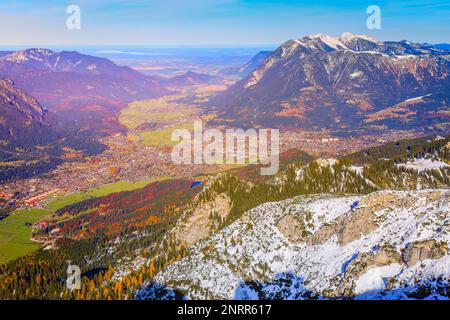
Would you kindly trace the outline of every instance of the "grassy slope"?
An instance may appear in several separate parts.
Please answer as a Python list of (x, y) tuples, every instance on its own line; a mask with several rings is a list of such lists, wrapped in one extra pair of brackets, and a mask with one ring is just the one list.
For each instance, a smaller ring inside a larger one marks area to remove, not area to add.
[(39, 244), (30, 240), (31, 234), (31, 227), (25, 225), (28, 223), (34, 223), (38, 221), (48, 214), (49, 214), (49, 210), (43, 210), (35, 209), (30, 211), (15, 211), (8, 217), (0, 222), (0, 264), (5, 263), (18, 257), (29, 253), (39, 248)]

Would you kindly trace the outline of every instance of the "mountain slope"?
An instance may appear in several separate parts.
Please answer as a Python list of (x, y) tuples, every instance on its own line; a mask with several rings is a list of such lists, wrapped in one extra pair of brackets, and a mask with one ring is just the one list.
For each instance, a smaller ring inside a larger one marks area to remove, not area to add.
[(76, 121), (81, 125), (86, 125), (95, 129), (116, 130), (120, 127), (115, 118), (119, 110), (131, 101), (154, 97), (167, 91), (161, 87), (160, 78), (146, 76), (128, 67), (119, 66), (106, 59), (82, 54), (75, 52), (55, 52), (45, 49), (30, 49), (11, 53), (0, 57), (0, 77), (7, 77), (13, 80), (19, 87), (35, 97), (43, 104), (57, 114), (60, 120), (70, 123)]
[[(52, 246), (0, 268), (1, 274), (0, 296), (5, 298), (64, 299), (131, 299), (140, 291), (138, 298), (170, 298), (185, 295), (194, 298), (349, 298), (367, 293), (371, 297), (415, 297), (419, 298), (448, 296), (448, 284), (438, 277), (448, 271), (448, 257), (444, 241), (448, 244), (448, 194), (450, 171), (448, 138), (429, 137), (415, 141), (405, 141), (338, 160), (314, 159), (303, 152), (289, 152), (283, 157), (282, 171), (274, 177), (254, 180), (254, 169), (240, 168), (206, 178), (201, 187), (193, 188), (190, 180), (170, 180), (151, 184), (142, 189), (87, 200), (63, 208), (46, 217), (46, 223), (34, 225), (34, 237)], [(55, 276), (65, 278), (65, 260), (71, 260), (83, 269), (82, 290), (69, 292), (63, 282), (54, 283)], [(383, 289), (377, 294), (366, 292), (372, 288)], [(376, 156), (393, 158), (378, 160)], [(384, 283), (382, 277), (393, 279)], [(366, 279), (374, 277), (374, 284)]]
[(380, 42), (365, 36), (358, 36), (346, 33), (337, 38), (333, 38), (324, 34), (312, 35), (286, 42), (266, 58), (256, 70), (211, 101), (211, 107), (220, 115), (214, 122), (238, 124), (245, 126), (276, 126), (299, 127), (311, 129), (327, 128), (337, 131), (367, 130), (382, 125), (392, 128), (410, 128), (448, 122), (448, 111), (450, 80), (450, 52), (429, 46), (411, 43), (406, 41), (396, 42)]
[[(407, 225), (418, 228), (417, 235), (425, 235), (417, 225), (423, 222), (423, 228), (440, 228), (447, 226), (449, 188), (448, 139), (427, 137), (422, 139), (400, 141), (396, 150), (387, 147), (385, 155), (392, 159), (373, 159), (372, 154), (377, 154), (379, 147), (363, 152), (368, 155), (364, 164), (357, 166), (350, 163), (351, 156), (340, 160), (322, 159), (304, 162), (290, 162), (278, 176), (258, 182), (243, 180), (228, 174), (222, 174), (208, 180), (204, 188), (186, 208), (174, 227), (165, 237), (172, 247), (186, 248), (184, 258), (163, 270), (137, 295), (137, 299), (159, 299), (179, 297), (183, 294), (190, 298), (238, 298), (291, 299), (327, 297), (334, 298), (349, 298), (366, 293), (364, 278), (358, 282), (359, 277), (371, 269), (399, 262), (399, 256), (410, 255), (405, 261), (423, 259), (429, 254), (434, 260), (447, 255), (439, 245), (439, 239), (433, 235), (428, 239), (415, 239), (413, 247), (394, 250), (378, 237), (372, 246), (364, 245), (374, 249), (373, 255), (364, 251), (356, 263), (356, 252), (349, 253), (345, 247), (363, 235), (384, 233), (388, 235), (396, 231), (396, 238), (405, 238), (409, 227), (401, 226), (397, 222), (410, 216), (421, 216), (435, 207), (439, 224), (419, 218), (420, 222), (408, 220)], [(398, 279), (398, 288), (382, 286), (374, 274), (382, 295), (389, 291), (388, 297), (404, 297), (406, 290), (410, 296), (441, 290), (426, 279), (417, 286), (413, 278)], [(352, 275), (343, 271), (334, 275), (319, 270), (332, 263), (326, 252), (317, 252), (318, 244), (328, 249), (327, 241), (333, 242), (336, 237), (338, 243), (332, 250), (336, 270), (356, 268)], [(320, 276), (324, 283), (320, 291), (307, 286), (306, 276), (314, 278)], [(303, 256), (305, 251), (310, 252), (310, 264), (303, 262), (292, 266), (291, 254)], [(294, 269), (306, 264), (316, 273), (310, 274), (310, 270), (300, 273)], [(281, 242), (272, 237), (274, 228), (287, 239)], [(449, 263), (446, 257), (436, 265), (438, 273)], [(361, 269), (360, 265), (372, 264), (369, 268)], [(417, 274), (432, 271), (420, 269)], [(297, 247), (285, 245), (287, 240)], [(272, 219), (272, 212), (276, 212), (277, 217)], [(408, 267), (413, 262), (404, 262)], [(354, 159), (360, 159), (356, 153)], [(375, 297), (369, 294), (366, 298)], [(395, 189), (405, 191), (389, 191)]]
[(239, 75), (245, 77), (249, 75), (260, 66), (265, 59), (273, 52), (270, 51), (260, 51), (246, 64), (240, 69), (239, 70)]
[[(182, 204), (195, 195), (198, 190), (190, 188), (193, 181), (178, 179), (169, 180), (151, 183), (143, 188), (132, 191), (113, 193), (103, 197), (90, 199), (67, 206), (56, 211), (51, 222), (45, 228), (34, 234), (34, 238), (42, 242), (51, 243), (54, 239), (67, 237), (80, 239), (103, 235), (118, 235), (125, 230), (129, 233), (133, 230), (140, 230), (174, 216), (183, 209)], [(82, 225), (82, 230), (78, 227)]]
[[(423, 298), (433, 294), (448, 294), (449, 259), (450, 228), (448, 223), (450, 209), (448, 189), (432, 191), (408, 192), (389, 191), (373, 193), (363, 197), (355, 196), (326, 196), (298, 197), (281, 202), (264, 204), (246, 213), (241, 219), (209, 238), (192, 247), (189, 256), (170, 266), (156, 276), (153, 284), (139, 292), (137, 298), (160, 298), (161, 285), (183, 293), (191, 299), (302, 299), (315, 297), (350, 298), (357, 296), (395, 298), (419, 297)], [(354, 210), (349, 209), (356, 200), (360, 205)], [(428, 291), (419, 290), (424, 285)], [(438, 290), (441, 285), (445, 290)]]

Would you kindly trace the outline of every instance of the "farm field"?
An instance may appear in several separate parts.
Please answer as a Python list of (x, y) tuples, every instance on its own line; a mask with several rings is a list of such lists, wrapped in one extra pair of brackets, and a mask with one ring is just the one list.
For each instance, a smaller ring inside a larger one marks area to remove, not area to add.
[(193, 123), (187, 123), (185, 124), (177, 125), (162, 129), (156, 130), (150, 130), (144, 131), (139, 134), (140, 140), (141, 143), (146, 146), (152, 146), (156, 147), (160, 146), (173, 145), (177, 143), (177, 141), (172, 141), (171, 138), (172, 132), (177, 129), (186, 129), (192, 132), (193, 130)]
[(31, 240), (30, 241), (31, 233), (31, 225), (50, 213), (48, 210), (36, 209), (29, 211), (15, 211), (8, 217), (0, 222), (0, 265), (27, 254), (39, 248), (40, 244)]

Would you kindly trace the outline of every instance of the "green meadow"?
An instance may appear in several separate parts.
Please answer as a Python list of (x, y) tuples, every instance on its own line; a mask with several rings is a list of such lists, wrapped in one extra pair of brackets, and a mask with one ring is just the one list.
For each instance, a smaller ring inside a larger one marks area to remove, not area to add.
[(186, 129), (191, 132), (193, 131), (194, 127), (192, 123), (185, 124), (179, 125), (169, 127), (164, 129), (156, 130), (152, 130), (144, 131), (139, 134), (142, 144), (148, 146), (156, 146), (175, 145), (178, 141), (172, 141), (171, 138), (172, 133), (177, 129)]
[(196, 108), (175, 103), (173, 101), (184, 97), (180, 95), (181, 96), (169, 96), (161, 98), (136, 101), (129, 104), (127, 108), (123, 109), (119, 117), (119, 121), (130, 130), (134, 130), (141, 125), (148, 122), (164, 122), (177, 119), (183, 115), (190, 115), (196, 112)]

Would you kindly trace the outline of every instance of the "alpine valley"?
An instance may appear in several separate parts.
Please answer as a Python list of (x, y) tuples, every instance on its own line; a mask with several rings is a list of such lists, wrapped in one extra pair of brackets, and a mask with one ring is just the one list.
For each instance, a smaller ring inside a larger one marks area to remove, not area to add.
[[(287, 41), (278, 48), (162, 49), (60, 51), (39, 48), (0, 52), (0, 299), (88, 300), (245, 299), (450, 299), (450, 50), (442, 45), (377, 40), (367, 36), (345, 33), (336, 38), (321, 33)], [(260, 176), (260, 164), (175, 165), (171, 160), (171, 133), (177, 129), (192, 130), (194, 120), (202, 120), (206, 129), (271, 128), (280, 129), (280, 170), (273, 176)], [(81, 290), (68, 290), (68, 262), (81, 268)], [(182, 313), (206, 312), (185, 307)]]

